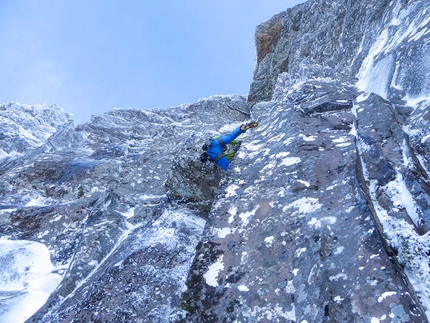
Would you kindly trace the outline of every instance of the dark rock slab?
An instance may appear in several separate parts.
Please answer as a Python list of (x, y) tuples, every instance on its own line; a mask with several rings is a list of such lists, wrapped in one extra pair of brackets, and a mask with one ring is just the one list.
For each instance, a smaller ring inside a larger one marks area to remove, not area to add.
[(355, 136), (348, 129), (335, 128), (330, 120), (336, 117), (352, 121), (352, 112), (347, 110), (323, 112), (314, 115), (304, 114), (293, 105), (273, 102), (270, 115), (260, 115), (260, 127), (250, 134), (242, 154), (228, 184), (224, 185), (208, 219), (209, 223), (193, 264), (187, 283), (188, 288), (182, 300), (185, 322), (218, 322), (239, 320), (245, 322), (303, 322), (353, 322), (390, 316), (405, 321), (425, 321), (425, 316), (416, 298), (411, 297), (409, 286), (403, 282), (405, 277), (383, 245), (383, 239), (376, 226), (364, 195), (360, 193), (356, 171), (358, 164)]

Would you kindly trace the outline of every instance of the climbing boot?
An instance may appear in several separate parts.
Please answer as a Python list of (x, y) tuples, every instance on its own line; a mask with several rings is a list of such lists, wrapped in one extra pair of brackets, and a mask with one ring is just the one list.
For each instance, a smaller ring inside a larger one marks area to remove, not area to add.
[(247, 130), (251, 128), (254, 128), (258, 126), (258, 123), (254, 121), (253, 122), (249, 122), (251, 123), (241, 125), (241, 131), (245, 132)]

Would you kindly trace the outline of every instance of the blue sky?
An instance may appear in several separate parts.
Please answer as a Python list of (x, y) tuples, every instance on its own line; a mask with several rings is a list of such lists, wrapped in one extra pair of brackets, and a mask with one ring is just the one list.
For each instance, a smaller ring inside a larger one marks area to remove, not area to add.
[(114, 108), (167, 108), (185, 103), (195, 103), (198, 99), (218, 94), (247, 94), (251, 83), (255, 60), (254, 32), (257, 25), (269, 19), (274, 15), (305, 0), (160, 0), (156, 1), (118, 0), (0, 0), (0, 76), (0, 103), (17, 102), (28, 104), (46, 103), (59, 105), (75, 115), (75, 124), (86, 122), (93, 115), (98, 115)]

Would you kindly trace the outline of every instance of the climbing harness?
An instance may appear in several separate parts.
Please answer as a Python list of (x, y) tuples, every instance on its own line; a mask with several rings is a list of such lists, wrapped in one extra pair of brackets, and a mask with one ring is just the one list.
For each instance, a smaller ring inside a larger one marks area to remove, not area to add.
[[(209, 141), (203, 144), (202, 148), (203, 152), (200, 156), (200, 160), (204, 163), (208, 161), (208, 160), (213, 162), (215, 163), (219, 161), (224, 155), (223, 153), (227, 150), (227, 147), (223, 140), (218, 136), (217, 136), (210, 140), (210, 143), (208, 143)], [(218, 140), (218, 142), (221, 146), (222, 148), (222, 152), (217, 155), (214, 159), (215, 160), (210, 160), (210, 157), (207, 152), (210, 148), (212, 143), (214, 140)]]

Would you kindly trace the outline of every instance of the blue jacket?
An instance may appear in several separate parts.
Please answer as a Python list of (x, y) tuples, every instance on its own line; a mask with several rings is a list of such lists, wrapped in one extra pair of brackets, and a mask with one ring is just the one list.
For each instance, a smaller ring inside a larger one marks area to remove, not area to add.
[[(207, 152), (209, 156), (211, 161), (215, 160), (215, 159), (219, 154), (223, 152), (223, 149), (218, 139), (214, 139), (210, 144), (208, 149)], [(241, 134), (245, 132), (241, 130), (239, 125), (239, 127), (229, 134), (222, 136), (221, 135), (221, 139), (225, 144), (226, 145), (235, 139)], [(224, 155), (223, 157), (215, 163), (225, 170), (228, 170), (230, 163)]]

